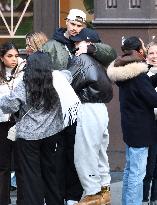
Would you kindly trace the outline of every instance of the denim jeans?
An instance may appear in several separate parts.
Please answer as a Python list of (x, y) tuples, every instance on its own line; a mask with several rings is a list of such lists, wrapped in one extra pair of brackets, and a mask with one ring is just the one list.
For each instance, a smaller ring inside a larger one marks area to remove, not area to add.
[(122, 205), (140, 205), (142, 204), (143, 194), (143, 178), (145, 177), (147, 160), (148, 152), (148, 147), (137, 148), (126, 146), (126, 163), (124, 171), (123, 181), (122, 200)]

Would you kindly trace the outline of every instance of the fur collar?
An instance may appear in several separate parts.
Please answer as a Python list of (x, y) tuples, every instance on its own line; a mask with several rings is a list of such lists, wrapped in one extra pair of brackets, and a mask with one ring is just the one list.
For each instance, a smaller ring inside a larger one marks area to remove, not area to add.
[(108, 77), (109, 77), (111, 81), (115, 82), (119, 81), (123, 81), (134, 78), (135, 77), (141, 74), (141, 73), (145, 73), (149, 70), (148, 65), (144, 62), (133, 62), (126, 65), (122, 66), (115, 67), (114, 64), (114, 60), (109, 66), (107, 70)]

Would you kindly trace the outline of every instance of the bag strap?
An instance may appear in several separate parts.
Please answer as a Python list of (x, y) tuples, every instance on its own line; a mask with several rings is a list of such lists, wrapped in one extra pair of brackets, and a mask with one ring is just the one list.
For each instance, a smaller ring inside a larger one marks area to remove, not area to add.
[(68, 45), (64, 45), (66, 50), (68, 51), (70, 59), (72, 59), (73, 56), (70, 51), (68, 47), (66, 46)]
[(33, 108), (32, 106), (22, 117), (21, 119), (25, 117)]

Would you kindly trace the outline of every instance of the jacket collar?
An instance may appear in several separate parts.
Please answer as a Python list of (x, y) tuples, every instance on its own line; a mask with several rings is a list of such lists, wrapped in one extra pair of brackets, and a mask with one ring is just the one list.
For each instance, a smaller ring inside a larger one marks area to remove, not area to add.
[(110, 64), (110, 65), (108, 68), (107, 73), (110, 79), (115, 82), (118, 81), (123, 81), (134, 78), (142, 73), (144, 73), (148, 71), (149, 69), (142, 54), (141, 53), (136, 51), (137, 50), (127, 50), (129, 51), (125, 51), (123, 55), (116, 58), (114, 62)]
[(114, 64), (114, 60), (109, 66), (107, 70), (108, 77), (109, 77), (111, 81), (115, 82), (119, 81), (123, 81), (134, 78), (141, 74), (141, 73), (145, 73), (148, 72), (149, 69), (147, 64), (144, 62), (135, 62), (127, 64), (127, 65), (115, 67)]

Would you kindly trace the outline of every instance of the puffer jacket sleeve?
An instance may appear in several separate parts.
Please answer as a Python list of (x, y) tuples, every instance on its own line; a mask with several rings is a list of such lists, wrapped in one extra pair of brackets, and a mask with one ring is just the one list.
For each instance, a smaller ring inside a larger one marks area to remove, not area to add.
[(110, 81), (107, 76), (106, 72), (101, 64), (90, 56), (86, 54), (82, 54), (78, 57), (74, 57), (69, 65), (69, 71), (72, 73), (73, 79), (72, 85), (77, 94), (83, 103), (88, 102), (94, 103), (99, 102), (108, 103), (112, 98), (112, 86)]
[(110, 45), (103, 43), (95, 43), (96, 51), (93, 56), (96, 60), (97, 60), (103, 65), (106, 67), (110, 66), (109, 65), (117, 56), (115, 49), (113, 49)]
[(111, 82), (108, 77), (105, 70), (100, 67), (99, 66), (99, 71), (94, 68), (92, 66), (88, 68), (86, 74), (86, 83), (87, 87), (84, 89), (82, 89), (82, 95), (87, 98), (87, 102), (88, 100), (91, 102), (97, 102), (108, 103), (112, 100), (113, 96), (113, 91)]
[(56, 54), (56, 50), (55, 45), (53, 40), (49, 40), (48, 42), (43, 45), (42, 50), (45, 52), (49, 53), (51, 57), (52, 63), (53, 63), (54, 58), (55, 60)]
[(53, 66), (53, 69), (58, 70), (62, 70), (67, 69), (68, 60), (69, 56), (69, 52), (66, 50), (65, 45), (53, 39), (50, 40), (44, 44), (43, 48), (42, 49), (43, 51), (48, 53), (50, 54)]

